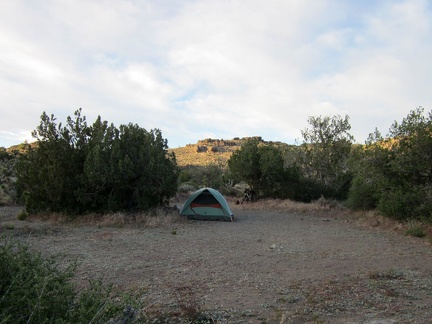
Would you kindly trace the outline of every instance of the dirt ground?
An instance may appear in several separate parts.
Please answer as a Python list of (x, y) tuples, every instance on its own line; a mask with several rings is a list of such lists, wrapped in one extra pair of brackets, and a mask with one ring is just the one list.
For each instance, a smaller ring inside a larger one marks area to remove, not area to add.
[(426, 323), (432, 321), (432, 248), (428, 242), (391, 232), (362, 227), (344, 218), (332, 217), (331, 213), (321, 216), (287, 212), (282, 210), (258, 210), (247, 205), (233, 205), (236, 222), (188, 221), (157, 228), (144, 228), (133, 224), (122, 226), (56, 225), (46, 222), (16, 220), (19, 207), (0, 207), (0, 234), (28, 243), (33, 249), (48, 254), (63, 253), (68, 258), (78, 260), (77, 282), (83, 285), (89, 278), (102, 277), (105, 282), (113, 284), (116, 289), (137, 292), (148, 312), (170, 312), (176, 309), (185, 311), (198, 310), (218, 323)]

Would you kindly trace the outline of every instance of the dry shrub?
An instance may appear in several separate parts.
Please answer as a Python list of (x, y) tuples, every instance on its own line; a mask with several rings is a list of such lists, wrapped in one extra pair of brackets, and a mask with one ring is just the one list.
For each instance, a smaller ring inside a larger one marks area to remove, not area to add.
[(409, 221), (411, 222), (407, 222), (406, 225), (405, 235), (408, 235), (421, 238), (426, 236), (427, 234), (426, 230), (426, 226), (424, 223), (417, 221)]
[[(402, 234), (411, 235), (410, 233), (419, 230), (425, 234), (422, 236), (432, 236), (432, 225), (428, 224), (418, 221), (402, 222), (397, 220), (380, 215), (377, 211), (358, 211), (354, 212), (351, 212), (349, 217), (359, 225), (366, 226), (372, 228), (376, 228), (382, 230), (388, 230), (397, 232)], [(412, 236), (418, 236), (417, 234)]]
[(170, 227), (176, 224), (178, 224), (184, 221), (175, 210), (167, 210), (163, 208), (158, 208), (147, 212), (127, 214), (125, 213), (119, 213), (104, 215), (97, 219), (96, 225), (100, 227), (106, 227), (111, 226), (122, 227), (131, 224), (145, 228), (149, 228)]
[(47, 214), (43, 213), (44, 214), (29, 214), (27, 218), (27, 220), (32, 221), (45, 221), (50, 222), (56, 224), (61, 224), (70, 222), (72, 220), (71, 217), (64, 214), (58, 213), (51, 213)]
[(235, 208), (249, 209), (254, 210), (273, 210), (284, 211), (292, 213), (306, 214), (317, 215), (330, 215), (335, 217), (348, 215), (349, 211), (344, 208), (339, 203), (337, 206), (324, 204), (317, 202), (308, 203), (298, 202), (290, 200), (274, 199), (261, 199), (256, 202), (250, 203), (246, 203), (239, 205)]
[(350, 212), (347, 216), (347, 220), (351, 221), (358, 225), (377, 229), (377, 230), (392, 231), (402, 235), (406, 235), (421, 238), (426, 238), (426, 242), (432, 245), (432, 224), (427, 223), (419, 221), (415, 221), (403, 222), (390, 218), (384, 216), (379, 214), (375, 209), (371, 211), (354, 211)]
[(368, 278), (371, 279), (379, 279), (390, 280), (403, 279), (405, 276), (402, 270), (394, 269), (389, 269), (391, 270), (381, 271), (370, 271), (368, 274)]
[(97, 225), (104, 226), (125, 224), (125, 219), (124, 215), (120, 213), (108, 214), (89, 214), (76, 216), (72, 216), (59, 213), (51, 213), (49, 214), (33, 214), (29, 215), (28, 220), (36, 220), (53, 223), (54, 224), (59, 224), (84, 225), (96, 226)]
[(185, 221), (185, 219), (181, 217), (178, 212), (173, 210), (167, 211), (162, 208), (157, 208), (154, 212), (138, 214), (136, 217), (135, 223), (147, 228), (168, 227), (179, 224)]
[(178, 224), (184, 221), (179, 215), (177, 208), (169, 208), (159, 207), (146, 212), (136, 213), (126, 213), (98, 214), (89, 214), (71, 217), (63, 214), (55, 213), (47, 214), (29, 215), (28, 220), (34, 220), (47, 221), (56, 224), (69, 224), (79, 226), (117, 227), (122, 227), (130, 225), (138, 226), (148, 228), (165, 227), (169, 227), (173, 225)]
[(393, 219), (381, 215), (376, 211), (355, 211), (350, 213), (350, 219), (354, 221), (358, 224), (364, 226), (381, 229), (398, 231), (402, 228), (403, 224)]
[(205, 311), (202, 309), (204, 292), (208, 291), (208, 286), (204, 283), (193, 279), (191, 282), (177, 285), (168, 284), (167, 287), (170, 291), (173, 299), (169, 302), (168, 300), (165, 305), (159, 304), (153, 304), (146, 307), (145, 312), (149, 323), (218, 323), (213, 317), (212, 312)]

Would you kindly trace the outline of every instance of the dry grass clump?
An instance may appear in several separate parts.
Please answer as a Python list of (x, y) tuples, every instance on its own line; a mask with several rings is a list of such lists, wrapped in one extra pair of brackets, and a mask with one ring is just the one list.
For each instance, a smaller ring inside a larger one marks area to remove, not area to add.
[(284, 211), (292, 213), (306, 214), (317, 215), (326, 215), (330, 214), (335, 217), (348, 215), (349, 211), (342, 206), (342, 204), (334, 202), (330, 203), (323, 203), (322, 201), (318, 201), (309, 203), (298, 202), (290, 200), (274, 199), (261, 199), (256, 202), (250, 203), (245, 203), (241, 205), (237, 205), (244, 209), (261, 210), (273, 210)]
[(411, 221), (406, 223), (405, 235), (407, 235), (421, 238), (426, 236), (427, 234), (427, 229), (429, 227), (425, 224), (421, 222), (417, 221)]
[(397, 232), (399, 234), (420, 238), (425, 238), (432, 245), (432, 224), (420, 221), (412, 220), (407, 222), (403, 222), (380, 215), (377, 211), (357, 211), (355, 212), (350, 212), (349, 219), (353, 221), (357, 224), (362, 226), (366, 226), (370, 228), (375, 228), (381, 230), (385, 230)]
[(388, 269), (390, 270), (382, 271), (370, 271), (368, 274), (368, 278), (371, 279), (382, 279), (393, 280), (400, 279), (404, 278), (404, 274), (402, 270), (396, 269)]
[(55, 213), (39, 215), (29, 215), (28, 220), (36, 220), (47, 221), (56, 224), (68, 224), (78, 226), (118, 227), (122, 227), (132, 225), (147, 228), (167, 227), (184, 222), (184, 219), (180, 217), (176, 207), (168, 208), (159, 207), (146, 212), (132, 213), (126, 213), (96, 214), (90, 214), (71, 217), (63, 214)]
[(73, 219), (71, 217), (64, 214), (58, 213), (49, 213), (33, 214), (29, 213), (26, 219), (26, 220), (31, 221), (38, 221), (49, 222), (55, 224), (62, 224), (70, 222), (72, 222)]
[(375, 210), (369, 211), (352, 211), (350, 214), (350, 220), (351, 220), (360, 225), (365, 226), (372, 228), (376, 228), (380, 229), (389, 230), (399, 231), (403, 226), (403, 224), (397, 221), (381, 215)]
[(168, 227), (185, 222), (185, 219), (179, 215), (178, 210), (176, 211), (172, 210), (167, 212), (163, 210), (157, 209), (154, 214), (152, 213), (144, 213), (136, 215), (135, 223), (147, 228)]

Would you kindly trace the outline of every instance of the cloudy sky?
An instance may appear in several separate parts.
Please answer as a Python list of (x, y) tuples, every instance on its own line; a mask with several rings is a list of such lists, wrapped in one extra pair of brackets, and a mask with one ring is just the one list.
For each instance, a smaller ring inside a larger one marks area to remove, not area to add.
[(30, 132), (38, 125), (43, 111), (55, 115), (60, 122), (80, 107), (91, 124), (98, 116), (117, 126), (131, 122), (147, 129), (160, 128), (170, 147), (182, 146), (206, 138), (225, 138), (255, 136), (292, 143), (301, 138), (301, 130), (308, 127), (308, 116), (349, 115), (355, 141), (363, 143), (376, 126), (384, 135), (395, 120), (400, 121), (414, 108), (422, 106), (429, 111), (432, 107), (432, 2), (426, 0), (171, 0), (1, 0), (0, 6), (0, 146), (6, 147), (31, 139)]

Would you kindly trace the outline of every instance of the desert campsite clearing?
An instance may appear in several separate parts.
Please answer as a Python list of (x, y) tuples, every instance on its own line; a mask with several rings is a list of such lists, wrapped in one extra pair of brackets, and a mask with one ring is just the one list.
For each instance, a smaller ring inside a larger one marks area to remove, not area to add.
[(391, 230), (381, 230), (356, 224), (343, 217), (333, 217), (331, 210), (323, 215), (289, 212), (269, 206), (236, 205), (231, 203), (236, 222), (190, 220), (151, 228), (127, 224), (120, 226), (106, 226), (99, 224), (55, 224), (33, 220), (17, 221), (18, 207), (0, 207), (0, 229), (3, 240), (6, 236), (29, 244), (32, 249), (48, 254), (63, 253), (68, 258), (78, 260), (79, 264), (76, 280), (82, 285), (91, 277), (102, 277), (105, 282), (114, 284), (115, 289), (139, 292), (147, 313), (171, 312), (175, 309), (188, 307), (198, 309), (218, 323), (405, 323), (424, 323), (432, 320), (432, 248), (428, 242), (398, 234)]

